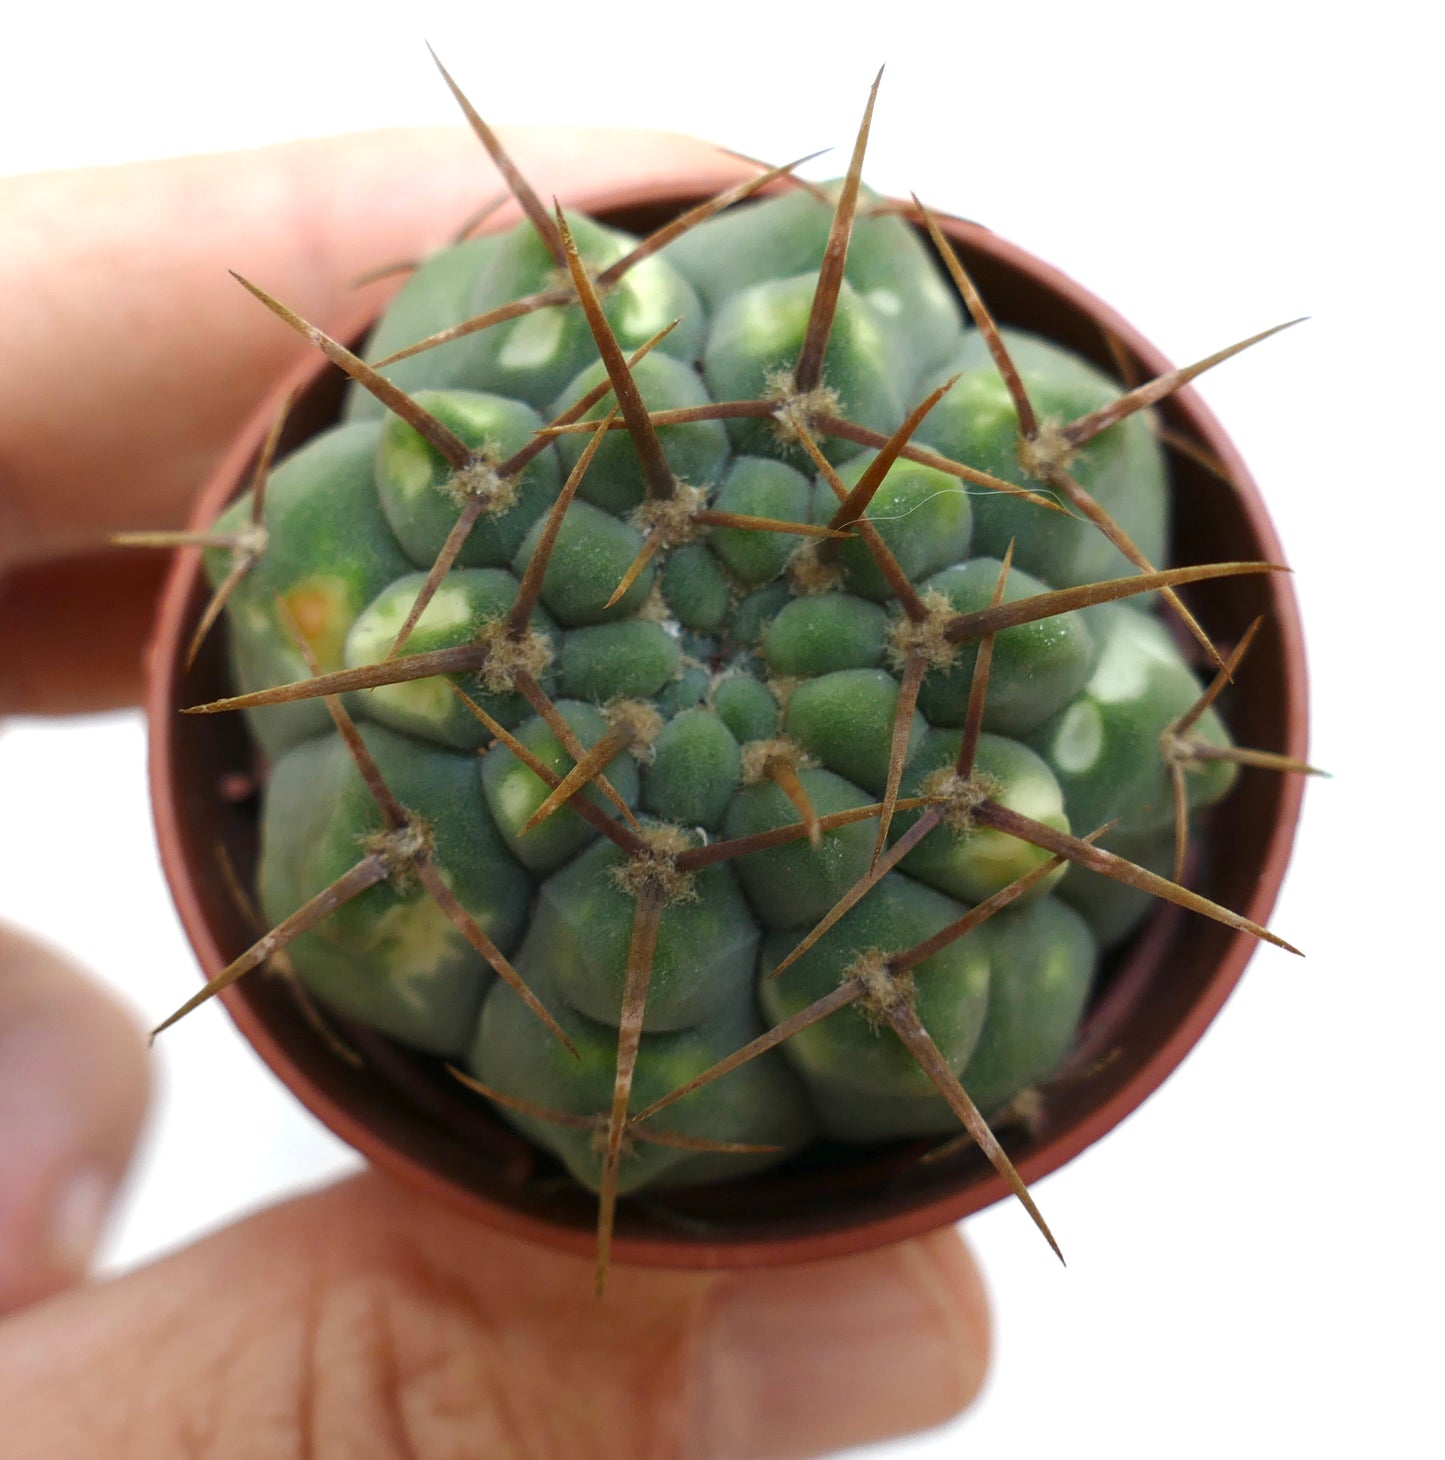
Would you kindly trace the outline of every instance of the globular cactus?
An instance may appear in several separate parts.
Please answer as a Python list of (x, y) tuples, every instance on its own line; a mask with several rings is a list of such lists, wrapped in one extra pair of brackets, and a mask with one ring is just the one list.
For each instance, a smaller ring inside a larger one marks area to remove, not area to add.
[(1050, 341), (996, 327), (928, 210), (882, 204), (859, 190), (866, 119), (846, 178), (826, 189), (793, 185), (775, 168), (643, 241), (542, 205), (468, 108), (527, 215), (516, 227), (460, 243), (417, 267), (360, 358), (248, 284), (354, 377), (342, 422), (273, 465), (268, 446), (253, 484), (206, 536), (208, 560), (238, 693), (201, 710), (244, 710), (267, 769), (258, 893), (272, 933), (185, 1007), (279, 956), (330, 1022), (373, 1029), (439, 1061), (599, 1197), (603, 1264), (619, 1197), (647, 1188), (727, 1181), (791, 1159), (811, 1145), (951, 1137), (962, 1123), (1043, 1224), (987, 1123), (1054, 1078), (1067, 1059), (1101, 962), (1163, 898), (1264, 938), (1277, 938), (1181, 886), (1190, 815), (1227, 794), (1239, 757), (1211, 703), (1244, 652), (1224, 664), (1174, 589), (1267, 564), (1164, 568), (1171, 490), (1152, 405), (1211, 361), (1129, 390)]

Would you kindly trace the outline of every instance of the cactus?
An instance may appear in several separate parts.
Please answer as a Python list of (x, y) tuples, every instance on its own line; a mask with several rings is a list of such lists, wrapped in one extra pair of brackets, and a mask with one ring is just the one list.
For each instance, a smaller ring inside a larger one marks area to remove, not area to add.
[(598, 1197), (598, 1270), (606, 1271), (617, 1201), (645, 1188), (725, 1181), (792, 1159), (812, 1144), (953, 1139), (961, 1122), (1054, 1241), (991, 1127), (1064, 1069), (1100, 963), (1162, 899), (1279, 944), (1282, 940), (1183, 886), (1190, 818), (1228, 793), (1237, 762), (1309, 768), (1234, 747), (1213, 705), (1249, 645), (1223, 659), (1180, 600), (1178, 587), (1271, 564), (1164, 567), (1171, 491), (1153, 404), (1234, 349), (1129, 390), (1053, 343), (996, 326), (928, 209), (883, 204), (859, 182), (876, 81), (846, 176), (824, 189), (786, 184), (794, 166), (770, 169), (640, 241), (540, 202), (464, 99), (462, 105), (527, 216), (511, 230), (464, 241), (417, 266), (360, 358), (247, 281), (245, 287), (352, 376), (343, 422), (275, 462), (279, 420), (245, 495), (199, 538), (216, 591), (194, 642), (223, 617), (237, 694), (197, 712), (243, 711), (267, 765), (258, 900), (274, 929), (171, 1018), (278, 957), (328, 1026), (366, 1026), (437, 1060)]

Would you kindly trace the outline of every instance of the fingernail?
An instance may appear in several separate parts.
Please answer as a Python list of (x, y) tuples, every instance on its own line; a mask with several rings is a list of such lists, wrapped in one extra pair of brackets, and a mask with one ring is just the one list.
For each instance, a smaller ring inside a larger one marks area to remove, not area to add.
[(84, 1086), (79, 1072), (72, 1069), (73, 1053), (64, 1033), (40, 1021), (9, 1028), (0, 1038), (0, 1307), (26, 1300), (84, 1269), (94, 1248), (110, 1197), (111, 1182), (86, 1151), (91, 1125), (76, 1091)]
[(769, 1460), (816, 1455), (925, 1428), (953, 1415), (978, 1390), (984, 1358), (959, 1315), (957, 1278), (920, 1242), (866, 1256), (787, 1270), (745, 1274), (719, 1288), (699, 1355), (693, 1419), (694, 1454), (701, 1460)]

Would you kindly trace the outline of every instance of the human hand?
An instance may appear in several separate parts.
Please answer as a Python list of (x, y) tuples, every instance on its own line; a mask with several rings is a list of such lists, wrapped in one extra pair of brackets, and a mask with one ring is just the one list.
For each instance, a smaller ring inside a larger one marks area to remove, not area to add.
[[(129, 1018), (54, 953), (0, 928), (0, 1315), (0, 1410), (10, 1459), (221, 1457), (627, 1457), (631, 1460), (808, 1456), (937, 1423), (971, 1400), (981, 1383), (989, 1340), (978, 1272), (952, 1232), (833, 1262), (738, 1274), (614, 1270), (605, 1301), (591, 1299), (591, 1266), (486, 1230), (373, 1172), (265, 1212), (150, 1267), (102, 1285), (76, 1286), (141, 1119), (147, 1088), (144, 1042)], [(140, 654), (163, 564), (103, 547), (113, 530), (180, 526), (194, 491), (267, 387), (305, 347), (229, 280), (231, 262), (309, 318), (345, 338), (377, 307), (377, 286), (350, 292), (343, 281), (439, 244), (497, 185), (471, 138), (440, 132), (374, 134), (240, 154), (0, 182), (0, 285), (9, 315), (0, 372), (0, 622), (25, 626), (0, 637), (0, 713), (59, 713), (129, 703), (138, 694)], [(625, 178), (682, 171), (719, 185), (736, 177), (736, 163), (702, 145), (656, 134), (511, 133), (508, 142), (540, 191), (576, 201)]]

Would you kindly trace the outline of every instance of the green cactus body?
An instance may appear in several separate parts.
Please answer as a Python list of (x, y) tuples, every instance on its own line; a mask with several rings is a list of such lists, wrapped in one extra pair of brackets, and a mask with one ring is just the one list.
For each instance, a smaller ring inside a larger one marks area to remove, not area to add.
[[(452, 690), (452, 684), (469, 692), (491, 715), (510, 728), (532, 713), (519, 693), (493, 694), (464, 672), (369, 689), (350, 697), (351, 711), (403, 731), (465, 749), (475, 750), (490, 736)], [(472, 642), (483, 623), (500, 619), (515, 599), (519, 583), (506, 569), (454, 569), (418, 620), (406, 645), (409, 654), (444, 649)], [(371, 664), (385, 657), (425, 581), (425, 574), (413, 571), (394, 580), (359, 614), (346, 639), (342, 658), (347, 668)], [(557, 631), (543, 610), (536, 611), (535, 622), (540, 631), (555, 639)], [(555, 677), (550, 666), (543, 676), (544, 688), (552, 689)]]
[[(837, 190), (833, 185), (821, 197), (804, 189), (773, 199), (765, 209), (738, 210), (720, 215), (709, 227), (683, 235), (669, 250), (669, 258), (716, 313), (732, 296), (756, 284), (799, 275), (815, 275), (823, 262)], [(848, 279), (878, 317), (896, 323), (892, 338), (908, 342), (895, 355), (896, 367), (914, 379), (961, 344), (962, 321), (954, 299), (929, 257), (927, 247), (909, 225), (886, 212), (866, 213), (856, 220), (849, 243)], [(864, 209), (878, 199), (863, 191)]]
[[(292, 945), (291, 954), (308, 986), (331, 1007), (427, 1052), (454, 1056), (466, 1048), (492, 973), (419, 885), (387, 883), (369, 889)], [(531, 888), (526, 869), (510, 855), (482, 797), (477, 758), (377, 727), (367, 726), (363, 736), (378, 767), (406, 805), (425, 806), (437, 861), (453, 891), (483, 929), (503, 948), (515, 948), (524, 927)], [(323, 735), (295, 747), (275, 762), (267, 802), (260, 892), (266, 914), (280, 921), (322, 890), (357, 859), (358, 850), (384, 830), (383, 820), (341, 740)]]
[[(465, 366), (455, 368), (477, 388), (516, 398), (543, 410), (597, 357), (592, 338), (578, 310), (553, 305), (458, 340), (458, 353), (465, 351)], [(665, 259), (647, 259), (610, 290), (606, 311), (624, 350), (636, 349), (676, 319), (681, 322), (660, 348), (682, 361), (693, 358), (706, 331), (703, 310), (692, 288)], [(504, 235), (476, 273), (466, 309), (470, 315), (479, 315), (566, 282), (556, 260), (531, 226), (522, 226)], [(602, 267), (617, 261), (635, 240), (580, 216), (571, 220), (580, 253), (589, 266)]]
[[(412, 567), (386, 525), (374, 483), (373, 463), (381, 429), (375, 424), (343, 426), (316, 438), (275, 469), (266, 492), (268, 547), (228, 602), (233, 667), (237, 684), (250, 687), (296, 680), (308, 668), (283, 619), (287, 613), (294, 620), (323, 671), (342, 667), (345, 642), (358, 617), (383, 590)], [(269, 757), (309, 736), (329, 730), (330, 720), (320, 703), (300, 701), (250, 716), (250, 730)], [(216, 524), (221, 531), (238, 528), (251, 512), (249, 493), (232, 505)], [(207, 555), (207, 569), (218, 581), (230, 567), (226, 555), (215, 549)]]
[[(482, 788), (492, 820), (509, 848), (534, 872), (553, 871), (597, 835), (572, 807), (564, 807), (551, 819), (528, 832), (528, 823), (546, 799), (547, 787), (510, 748), (502, 746), (489, 753), (482, 763)], [(560, 774), (573, 763), (557, 732), (537, 715), (518, 726), (517, 741), (538, 760)], [(606, 722), (598, 710), (585, 702), (559, 701), (555, 708), (584, 748), (592, 748), (606, 733)], [(633, 759), (620, 753), (603, 766), (603, 773), (628, 805), (636, 803), (639, 779)], [(595, 805), (604, 805), (601, 791), (593, 786), (584, 793)]]
[[(1079, 694), (1030, 738), (1058, 778), (1072, 822), (1087, 829), (1117, 817), (1122, 832), (1135, 838), (1163, 831), (1172, 824), (1173, 809), (1166, 766), (1158, 753), (1159, 737), (1171, 721), (1183, 713), (1198, 696), (1198, 685), (1160, 622), (1131, 608), (1109, 605), (1093, 609), (1100, 649), (1092, 675)], [(1205, 763), (1186, 779), (1192, 805), (1216, 802), (1231, 786), (1236, 769), (1225, 761)], [(1198, 738), (1219, 746), (1228, 742), (1222, 725), (1212, 711), (1205, 714), (1198, 727)]]
[[(996, 636), (982, 724), (985, 729), (1014, 737), (1026, 736), (1075, 698), (1087, 679), (1097, 651), (1085, 614), (1075, 611), (1009, 629)], [(934, 725), (963, 725), (978, 652), (977, 644), (962, 646), (953, 664), (924, 679), (918, 704)], [(997, 559), (977, 556), (928, 578), (923, 587), (939, 594), (959, 611), (983, 610), (989, 603), (1003, 564)], [(1003, 601), (1012, 602), (1046, 591), (1049, 584), (1016, 568), (1006, 580)]]
[[(1048, 861), (1042, 849), (996, 830), (974, 826), (953, 827), (946, 823), (903, 858), (901, 868), (913, 876), (970, 903), (979, 903)], [(980, 737), (975, 765), (995, 801), (1059, 831), (1070, 831), (1061, 789), (1044, 760), (1019, 742), (986, 733)], [(903, 788), (906, 795), (926, 793), (931, 777), (947, 773), (956, 761), (961, 737), (959, 731), (930, 730), (904, 773)], [(1030, 899), (1042, 896), (1065, 874), (1062, 866), (1024, 895)], [(919, 819), (921, 811), (899, 813), (898, 828), (900, 835)]]
[[(599, 1180), (598, 1116), (606, 1111), (612, 1095), (617, 1054), (617, 1030), (610, 1022), (594, 1022), (572, 1009), (548, 986), (546, 962), (532, 956), (531, 937), (518, 957), (519, 971), (553, 1008), (580, 1055), (574, 1058), (539, 1022), (511, 990), (500, 985), (487, 1000), (468, 1056), (468, 1067), (496, 1091), (593, 1121), (583, 1128), (513, 1110), (508, 1117), (540, 1146), (553, 1151), (579, 1182), (595, 1188)], [(802, 1148), (817, 1131), (802, 1089), (781, 1055), (774, 1053), (749, 1063), (660, 1113), (657, 1129), (665, 1133), (722, 1142), (735, 1141), (777, 1149), (758, 1153), (698, 1153), (641, 1140), (620, 1167), (620, 1193), (654, 1185), (688, 1185), (749, 1175)], [(639, 1109), (677, 1089), (762, 1032), (763, 1023), (746, 998), (684, 1030), (647, 1035), (647, 1058), (639, 1061), (634, 1097)]]
[[(579, 487), (579, 496), (615, 515), (624, 515), (640, 506), (645, 495), (643, 478), (635, 447), (624, 431), (611, 435), (598, 450)], [(731, 459), (726, 432), (719, 421), (701, 421), (660, 427), (659, 434), (671, 470), (682, 481), (714, 484)], [(638, 361), (631, 371), (647, 408), (657, 411), (701, 405), (710, 399), (694, 367), (658, 350)], [(592, 388), (608, 381), (606, 369), (599, 360), (582, 371), (552, 404), (551, 415), (559, 415)], [(584, 437), (563, 435), (557, 442), (564, 470), (575, 468), (584, 448)], [(615, 405), (610, 396), (584, 413), (583, 420), (602, 420)]]
[[(472, 239), (435, 253), (412, 272), (368, 340), (368, 356), (378, 361), (466, 318), (478, 275), (502, 244), (502, 236), (493, 234)], [(448, 389), (476, 378), (468, 368), (469, 345), (465, 339), (444, 344), (385, 367), (382, 373), (403, 390)], [(387, 412), (379, 400), (367, 391), (349, 392), (343, 411), (346, 421), (381, 420)]]
[[(819, 1138), (863, 1142), (948, 1134), (958, 1116), (886, 1017), (906, 1004), (952, 1078), (992, 1111), (1050, 1079), (1067, 1055), (1098, 971), (1098, 943), (1117, 941), (1141, 916), (1140, 895), (1088, 887), (1095, 874), (1051, 866), (1047, 849), (988, 823), (989, 806), (1077, 836), (1120, 817), (1119, 840), (1156, 866), (1170, 832), (1171, 773), (1160, 744), (1202, 688), (1158, 619), (1123, 605), (1067, 612), (1016, 625), (990, 639), (991, 676), (980, 719), (969, 709), (983, 643), (924, 632), (953, 615), (987, 610), (1012, 542), (1013, 568), (1000, 590), (1005, 604), (1133, 570), (1093, 526), (904, 458), (893, 462), (862, 512), (893, 567), (849, 520), (842, 539), (785, 531), (787, 524), (825, 527), (878, 451), (821, 430), (827, 474), (771, 419), (727, 414), (658, 426), (665, 492), (636, 429), (609, 435), (552, 521), (564, 480), (592, 439), (584, 431), (556, 432), (516, 476), (469, 478), (460, 488), (452, 461), (355, 385), (345, 411), (351, 423), (313, 441), (276, 467), (267, 501), (269, 546), (229, 604), (231, 663), (244, 693), (311, 673), (274, 600), (292, 609), (323, 672), (383, 665), (478, 480), (490, 494), (395, 663), (442, 654), (448, 667), (397, 683), (345, 681), (345, 704), (404, 813), (425, 827), (430, 865), (555, 1023), (554, 1029), (495, 972), (488, 956), (401, 865), (290, 946), (305, 987), (334, 1012), (455, 1063), (496, 1097), (500, 1112), (587, 1187), (604, 1184), (610, 1114), (628, 1045), (633, 1117), (657, 1104), (626, 1141), (614, 1140), (617, 1192), (743, 1176), (785, 1160)], [(697, 227), (611, 285), (604, 295), (625, 356), (677, 316), (683, 322), (634, 368), (638, 394), (655, 413), (783, 391), (800, 352), (832, 214), (803, 190), (747, 204)], [(963, 375), (924, 421), (916, 438), (947, 457), (1036, 488), (1018, 462), (1018, 428), (1002, 379), (917, 232), (894, 215), (860, 217), (824, 353), (820, 379), (830, 411), (885, 437), (937, 382)], [(495, 474), (536, 432), (601, 386), (584, 420), (600, 424), (618, 403), (582, 309), (554, 303), (385, 368), (482, 466)], [(259, 888), (266, 915), (285, 919), (386, 840), (388, 817), (322, 705), (313, 698), (250, 712), (270, 764)], [(373, 336), (370, 358), (568, 278), (531, 223), (458, 246), (419, 268)], [(1166, 543), (1167, 502), (1161, 454), (1147, 413), (1114, 425), (1078, 452), (1069, 469), (1157, 563)], [(1055, 346), (1004, 332), (1042, 416), (1073, 419), (1119, 394), (1117, 384)], [(668, 1096), (783, 1021), (845, 996), (829, 1015), (670, 1102)], [(932, 939), (1021, 878), (1032, 880), (1018, 902), (923, 956)], [(594, 275), (633, 241), (575, 217), (570, 224)], [(1232, 772), (1218, 761), (1188, 771), (1190, 806), (1218, 799)], [(559, 779), (595, 760), (575, 796), (539, 821)], [(525, 581), (539, 589), (518, 623), (510, 621)], [(1227, 743), (1212, 711), (1198, 731), (1212, 745)]]
[[(704, 379), (716, 399), (754, 399), (777, 387), (783, 363), (797, 355), (803, 341), (816, 281), (814, 273), (758, 283), (729, 297), (714, 321), (703, 362)], [(902, 348), (891, 323), (850, 287), (843, 286), (823, 368), (842, 412), (861, 425), (888, 432), (897, 424), (905, 411), (905, 385), (890, 366)], [(745, 420), (730, 423), (729, 435), (739, 452), (767, 452), (773, 446), (774, 432), (768, 423)], [(844, 443), (824, 447), (831, 460), (842, 460), (856, 453)]]
[[(377, 488), (386, 516), (403, 548), (418, 566), (432, 563), (456, 522), (460, 502), (456, 489), (448, 490), (452, 473), (445, 459), (411, 427), (393, 415), (384, 423), (376, 464)], [(481, 391), (418, 391), (415, 401), (487, 461), (499, 462), (527, 444), (544, 421), (525, 404)], [(548, 449), (537, 456), (507, 489), (510, 500), (504, 510), (486, 513), (467, 537), (457, 560), (464, 566), (504, 566), (514, 557), (529, 526), (544, 513), (562, 483), (556, 456)]]
[[(1058, 885), (1058, 897), (1083, 916), (1104, 949), (1117, 945), (1135, 931), (1157, 904), (1148, 892), (1122, 883), (1080, 867), (1071, 867), (1065, 871)], [(1166, 877), (1172, 875), (1175, 857), (1175, 836), (1171, 828), (1137, 838), (1115, 831), (1103, 839), (1102, 846), (1152, 873)]]
[[(1020, 462), (1017, 412), (981, 337), (975, 332), (926, 384), (931, 388), (961, 371), (961, 378), (920, 426), (917, 437), (943, 453), (1025, 487), (1051, 489)], [(1136, 413), (1101, 434), (1065, 460), (1069, 473), (1133, 540), (1145, 557), (1156, 563), (1164, 557), (1168, 531), (1168, 486), (1163, 456), (1149, 416)], [(1058, 587), (1108, 578), (1131, 571), (1128, 560), (1092, 525), (1074, 516), (1043, 514), (1022, 499), (994, 493), (975, 499), (974, 552), (1001, 558), (1013, 541), (1017, 566)], [(1006, 329), (1001, 334), (1043, 423), (1056, 424), (1075, 419), (1109, 403), (1120, 394), (1117, 383), (1060, 347), (1021, 332)]]

